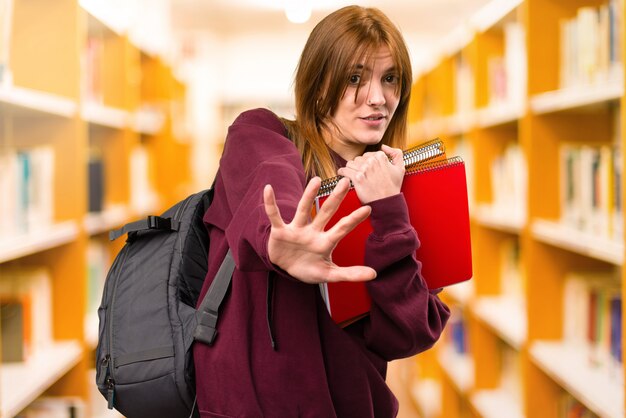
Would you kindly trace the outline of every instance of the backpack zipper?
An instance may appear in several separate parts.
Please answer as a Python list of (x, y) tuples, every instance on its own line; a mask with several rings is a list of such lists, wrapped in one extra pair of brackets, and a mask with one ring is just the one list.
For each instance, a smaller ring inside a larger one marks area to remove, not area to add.
[(109, 377), (109, 367), (110, 355), (106, 354), (104, 358), (102, 359), (100, 363), (99, 378), (97, 382), (98, 387), (99, 386), (104, 386), (107, 378)]
[(113, 379), (109, 377), (107, 380), (107, 405), (108, 409), (112, 410), (114, 406), (115, 384), (114, 380)]
[[(107, 403), (108, 409), (113, 409), (114, 401), (115, 384), (114, 373), (114, 367), (112, 353), (113, 330), (112, 321), (112, 315), (117, 287), (119, 280), (116, 279), (113, 288), (113, 292), (111, 300), (112, 301), (106, 312), (106, 319), (108, 338), (108, 353), (103, 360), (103, 364), (100, 365), (106, 370), (104, 381), (107, 388)], [(120, 261), (119, 266), (124, 266), (129, 251), (124, 251), (123, 257)]]

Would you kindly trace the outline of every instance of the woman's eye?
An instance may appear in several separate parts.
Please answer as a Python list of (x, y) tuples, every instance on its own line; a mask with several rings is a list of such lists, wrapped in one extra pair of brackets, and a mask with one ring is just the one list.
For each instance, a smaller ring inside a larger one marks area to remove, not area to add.
[(360, 82), (361, 76), (357, 74), (354, 74), (349, 77), (349, 83), (353, 85), (359, 84)]
[(393, 75), (389, 75), (385, 76), (384, 81), (387, 83), (394, 84), (398, 82), (398, 77), (399, 76), (391, 74)]

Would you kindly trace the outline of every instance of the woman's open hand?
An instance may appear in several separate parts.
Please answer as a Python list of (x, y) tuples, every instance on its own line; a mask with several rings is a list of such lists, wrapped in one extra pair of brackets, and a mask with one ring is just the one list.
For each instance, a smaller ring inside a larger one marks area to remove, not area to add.
[(376, 271), (366, 266), (339, 267), (332, 262), (331, 255), (338, 242), (368, 216), (371, 210), (368, 206), (363, 206), (341, 219), (332, 227), (325, 232), (324, 228), (336, 211), (349, 189), (349, 180), (343, 179), (339, 182), (313, 219), (311, 219), (311, 209), (321, 182), (319, 177), (314, 177), (307, 185), (300, 200), (293, 220), (289, 223), (285, 223), (280, 213), (272, 187), (268, 184), (264, 189), (264, 200), (265, 210), (271, 224), (271, 228), (268, 245), (268, 254), (271, 262), (285, 271), (291, 276), (306, 283), (316, 283), (346, 281), (365, 281), (375, 279)]

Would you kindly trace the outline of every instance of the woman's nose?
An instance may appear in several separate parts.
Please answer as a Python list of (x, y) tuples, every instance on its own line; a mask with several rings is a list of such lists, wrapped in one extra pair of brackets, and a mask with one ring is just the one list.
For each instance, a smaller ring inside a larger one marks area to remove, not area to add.
[(366, 101), (367, 105), (374, 106), (380, 106), (385, 103), (385, 99), (383, 89), (381, 83), (373, 81), (369, 83), (367, 92)]

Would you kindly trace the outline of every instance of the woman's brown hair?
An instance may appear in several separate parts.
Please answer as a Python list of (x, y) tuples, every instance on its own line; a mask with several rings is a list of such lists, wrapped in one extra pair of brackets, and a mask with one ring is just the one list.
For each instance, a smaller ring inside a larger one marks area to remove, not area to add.
[[(349, 77), (355, 63), (365, 60), (381, 46), (388, 46), (400, 80), (398, 84), (399, 105), (380, 143), (404, 150), (406, 143), (406, 129), (412, 80), (412, 73), (409, 55), (405, 42), (398, 28), (378, 9), (355, 6), (347, 6), (332, 13), (320, 21), (312, 31), (302, 52), (295, 75), (295, 103), (296, 117), (295, 121), (284, 120), (291, 137), (301, 154), (307, 176), (318, 175), (323, 178), (336, 176), (336, 167), (322, 135), (322, 127), (334, 113), (348, 85)], [(380, 149), (379, 144), (366, 149), (368, 151)]]

